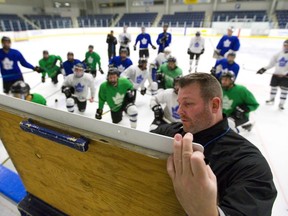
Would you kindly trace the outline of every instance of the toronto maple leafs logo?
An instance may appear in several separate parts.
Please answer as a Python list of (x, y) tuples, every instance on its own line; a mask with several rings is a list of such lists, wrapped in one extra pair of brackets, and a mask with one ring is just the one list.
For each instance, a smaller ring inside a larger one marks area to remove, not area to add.
[(224, 110), (228, 110), (232, 109), (233, 100), (231, 99), (230, 101), (230, 98), (225, 95), (223, 98), (223, 108)]
[(224, 42), (224, 47), (230, 47), (231, 41), (228, 39), (227, 38)]
[(91, 64), (93, 63), (94, 59), (90, 56), (88, 59), (88, 63)]
[(85, 86), (83, 85), (80, 84), (82, 83), (78, 83), (78, 84), (74, 86), (76, 92), (81, 93), (79, 92), (83, 92)]
[(176, 119), (180, 119), (180, 116), (177, 112), (179, 108), (179, 105), (176, 106), (171, 108), (172, 110), (172, 117)]
[(122, 72), (126, 69), (125, 68), (122, 64), (118, 66), (117, 69), (121, 72)]
[(13, 64), (14, 62), (9, 60), (7, 57), (3, 59), (5, 60), (2, 61), (3, 68), (6, 70), (12, 70), (13, 68)]
[(136, 77), (136, 83), (140, 84), (144, 79), (142, 76), (143, 75), (140, 75)]
[(142, 44), (145, 45), (147, 44), (148, 40), (145, 38), (144, 37), (141, 41)]
[(115, 97), (112, 97), (113, 100), (115, 105), (118, 105), (122, 103), (124, 99), (125, 94), (124, 96), (124, 94), (120, 94), (118, 91)]
[(279, 67), (285, 67), (288, 61), (288, 60), (286, 60), (283, 56), (279, 61)]
[(194, 45), (194, 47), (199, 47), (200, 45), (197, 41)]

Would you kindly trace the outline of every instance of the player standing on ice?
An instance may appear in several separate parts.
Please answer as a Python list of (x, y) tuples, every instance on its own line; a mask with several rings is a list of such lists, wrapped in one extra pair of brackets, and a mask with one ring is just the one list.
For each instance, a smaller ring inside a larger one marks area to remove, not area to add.
[[(179, 105), (177, 101), (179, 86), (178, 82), (179, 82), (180, 77), (176, 77), (174, 80), (173, 85), (173, 89), (167, 89), (152, 97), (150, 103), (150, 107), (154, 113), (154, 119), (150, 127), (150, 131), (152, 131), (156, 129), (159, 125), (164, 124), (175, 122), (181, 122), (180, 116), (177, 112), (179, 108)], [(163, 110), (161, 104), (165, 104), (166, 105), (163, 112)], [(164, 116), (165, 120), (163, 118)]]
[(125, 26), (123, 27), (123, 31), (119, 36), (119, 44), (120, 42), (119, 54), (119, 56), (122, 48), (128, 49), (127, 50), (127, 55), (129, 58), (130, 54), (130, 50), (129, 45), (131, 41), (131, 34), (127, 32), (127, 28), (129, 27)]
[(133, 64), (130, 58), (128, 57), (127, 56), (127, 50), (123, 48), (120, 52), (120, 56), (116, 56), (110, 60), (109, 65), (109, 67), (113, 68), (113, 67), (118, 69), (120, 73), (120, 74), (126, 69)]
[(74, 53), (72, 52), (68, 52), (67, 55), (67, 59), (63, 64), (62, 63), (64, 72), (63, 75), (66, 76), (67, 76), (74, 73), (73, 70), (74, 66), (80, 63), (81, 63), (81, 61), (77, 59), (74, 59)]
[(100, 85), (99, 94), (98, 96), (99, 104), (95, 117), (97, 119), (102, 120), (103, 108), (106, 101), (109, 107), (110, 107), (112, 122), (116, 124), (122, 120), (122, 115), (123, 111), (128, 114), (130, 120), (131, 128), (137, 128), (137, 117), (138, 113), (137, 108), (134, 103), (135, 101), (135, 92), (133, 89), (133, 85), (127, 78), (121, 77), (119, 79), (120, 73), (116, 68), (110, 68), (107, 75), (107, 81), (106, 81)]
[[(43, 52), (43, 58), (39, 60), (39, 65), (41, 69), (42, 73), (42, 81), (44, 84), (46, 75), (47, 73), (50, 78), (51, 78), (53, 84), (57, 84), (58, 82), (58, 75), (61, 74), (62, 60), (63, 59), (59, 56), (53, 55), (49, 55), (49, 51), (45, 50)], [(57, 62), (59, 61), (60, 62), (60, 66), (57, 66)]]
[(252, 125), (249, 121), (249, 113), (256, 110), (259, 106), (259, 105), (252, 93), (245, 87), (241, 85), (235, 84), (235, 75), (229, 71), (222, 73), (221, 78), (221, 84), (223, 92), (223, 113), (228, 117), (235, 123), (235, 127), (241, 126), (244, 129), (249, 131), (252, 129)]
[(102, 74), (104, 74), (104, 73), (101, 67), (101, 59), (99, 54), (95, 52), (94, 51), (94, 47), (93, 45), (89, 45), (88, 50), (88, 52), (86, 52), (85, 57), (84, 63), (87, 65), (87, 71), (91, 71), (90, 72), (94, 78), (95, 78), (97, 74), (97, 70), (96, 67), (98, 63), (99, 72)]
[(211, 74), (217, 78), (220, 82), (220, 80), (222, 73), (227, 72), (229, 71), (234, 73), (235, 77), (235, 81), (238, 75), (240, 67), (239, 66), (235, 61), (236, 55), (237, 54), (233, 53), (234, 52), (228, 54), (227, 58), (222, 58), (224, 59), (217, 60), (215, 66), (210, 70)]
[(146, 33), (145, 31), (145, 27), (141, 27), (141, 29), (142, 33), (137, 36), (134, 46), (134, 51), (136, 51), (136, 46), (138, 42), (140, 43), (139, 50), (139, 58), (144, 58), (148, 59), (149, 57), (149, 50), (148, 48), (149, 44), (151, 45), (153, 49), (157, 49), (156, 48), (153, 44), (152, 45), (151, 38), (150, 34)]
[(219, 59), (226, 57), (227, 57), (228, 53), (234, 52), (235, 53), (239, 50), (240, 46), (240, 42), (237, 36), (233, 36), (233, 27), (229, 27), (227, 30), (227, 35), (224, 35), (220, 40), (217, 46), (213, 56), (214, 58)]
[(182, 76), (182, 69), (180, 69), (177, 65), (177, 61), (175, 57), (170, 56), (168, 59), (167, 63), (161, 65), (158, 71), (157, 72), (157, 77), (158, 89), (164, 89), (173, 88), (173, 83), (175, 78), (179, 76)]
[(197, 72), (197, 69), (200, 56), (201, 55), (204, 53), (205, 49), (205, 40), (202, 36), (201, 38), (201, 34), (198, 30), (195, 35), (196, 36), (192, 38), (190, 42), (189, 47), (187, 52), (190, 57), (189, 65), (190, 65), (189, 69), (189, 73), (193, 72), (192, 71), (192, 66), (194, 57), (194, 55), (196, 60), (195, 63), (195, 72)]
[(163, 52), (164, 52), (164, 49), (169, 46), (172, 40), (172, 36), (171, 34), (167, 32), (169, 26), (168, 24), (164, 24), (163, 27), (163, 33), (160, 33), (158, 36), (157, 41), (156, 41), (159, 46), (158, 53)]
[(30, 86), (26, 83), (23, 81), (17, 81), (12, 85), (10, 90), (14, 97), (22, 99), (35, 103), (43, 105), (47, 106), (46, 105), (46, 100), (42, 95), (35, 93), (31, 94), (30, 91)]
[(84, 112), (86, 109), (87, 104), (88, 90), (90, 89), (91, 96), (89, 100), (91, 103), (94, 102), (95, 89), (93, 76), (91, 74), (85, 73), (84, 72), (84, 67), (82, 63), (78, 63), (78, 64), (74, 66), (73, 71), (74, 73), (69, 75), (63, 82), (62, 91), (65, 95), (67, 99), (66, 100), (66, 106), (68, 111), (70, 112), (74, 112), (74, 108), (75, 104), (77, 104), (79, 112)]
[(156, 81), (156, 77), (157, 71), (162, 64), (166, 63), (168, 59), (171, 55), (171, 51), (170, 47), (166, 47), (164, 50), (164, 52), (160, 52), (155, 59), (150, 65), (149, 71), (151, 75), (153, 81)]
[(108, 44), (108, 59), (110, 60), (112, 58), (116, 56), (116, 50), (117, 40), (115, 36), (114, 37), (114, 32), (112, 31), (111, 30), (110, 34), (107, 35), (106, 43)]
[(141, 95), (145, 95), (147, 90), (145, 86), (145, 82), (148, 80), (150, 82), (151, 90), (151, 95), (155, 95), (157, 94), (158, 86), (156, 82), (151, 82), (151, 80), (147, 79), (149, 78), (149, 74), (147, 70), (147, 60), (145, 59), (141, 59), (138, 61), (138, 65), (132, 65), (125, 70), (121, 75), (122, 76), (127, 78), (133, 83), (133, 87), (135, 91), (135, 95), (136, 95), (136, 91), (140, 88), (139, 87), (141, 88), (140, 94), (141, 92)]
[(271, 88), (270, 95), (270, 99), (266, 101), (266, 104), (274, 104), (275, 99), (278, 89), (279, 86), (281, 90), (280, 98), (279, 109), (284, 110), (284, 105), (287, 97), (288, 91), (288, 39), (284, 41), (283, 46), (283, 50), (275, 55), (271, 60), (268, 66), (264, 67), (257, 71), (257, 74), (262, 74), (267, 70), (275, 66), (275, 70), (272, 76), (270, 83)]
[(10, 90), (10, 87), (16, 82), (20, 80), (24, 80), (20, 69), (18, 65), (18, 61), (24, 67), (28, 68), (35, 71), (40, 71), (39, 67), (35, 67), (26, 61), (22, 55), (18, 50), (12, 49), (11, 48), (11, 39), (8, 37), (4, 36), (1, 40), (2, 45), (2, 49), (0, 49), (0, 71), (2, 76), (3, 82), (3, 93), (8, 94)]

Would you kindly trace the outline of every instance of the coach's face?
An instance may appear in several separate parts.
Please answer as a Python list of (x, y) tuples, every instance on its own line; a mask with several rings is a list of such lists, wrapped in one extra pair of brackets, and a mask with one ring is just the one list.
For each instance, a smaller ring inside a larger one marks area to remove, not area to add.
[(4, 50), (9, 50), (11, 47), (11, 42), (6, 40), (7, 41), (3, 41), (2, 44), (2, 46)]
[(183, 128), (185, 132), (190, 132), (194, 134), (210, 127), (213, 121), (212, 110), (212, 101), (204, 102), (206, 101), (202, 98), (199, 84), (195, 83), (179, 89), (178, 96), (178, 100), (179, 106), (178, 113), (180, 117), (183, 124)]

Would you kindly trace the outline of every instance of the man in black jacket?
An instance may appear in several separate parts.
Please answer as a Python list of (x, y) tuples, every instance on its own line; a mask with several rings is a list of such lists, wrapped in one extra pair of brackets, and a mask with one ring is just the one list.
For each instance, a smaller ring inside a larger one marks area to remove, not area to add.
[(108, 60), (110, 61), (112, 58), (116, 56), (116, 50), (117, 40), (115, 36), (114, 35), (114, 31), (110, 31), (110, 34), (107, 35), (106, 42), (108, 45)]
[[(244, 216), (270, 216), (277, 192), (273, 182), (273, 177), (269, 166), (265, 159), (257, 148), (247, 140), (230, 129), (226, 118), (223, 118), (222, 111), (222, 91), (219, 82), (211, 75), (204, 73), (194, 73), (183, 77), (179, 81), (180, 88), (178, 95), (179, 108), (177, 113), (180, 115), (182, 123), (175, 123), (171, 125), (160, 126), (154, 132), (164, 135), (174, 137), (174, 154), (170, 156), (167, 162), (167, 171), (172, 180), (177, 198), (184, 209), (189, 216), (199, 215), (204, 216)], [(204, 146), (204, 154), (198, 151), (193, 152), (191, 142), (193, 141)], [(209, 165), (205, 165), (204, 158), (206, 162), (209, 161)]]

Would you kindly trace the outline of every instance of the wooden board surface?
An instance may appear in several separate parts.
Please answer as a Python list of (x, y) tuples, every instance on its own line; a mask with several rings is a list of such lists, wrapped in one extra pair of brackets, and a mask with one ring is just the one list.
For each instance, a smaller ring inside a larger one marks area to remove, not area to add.
[[(70, 215), (105, 215), (145, 215), (149, 216), (154, 215), (185, 215), (175, 196), (172, 184), (166, 170), (166, 159), (159, 159), (146, 154), (142, 154), (127, 148), (129, 144), (123, 145), (119, 145), (111, 139), (106, 142), (101, 139), (97, 138), (97, 134), (89, 137), (93, 139), (87, 152), (83, 153), (29, 133), (24, 132), (20, 129), (19, 124), (24, 118), (20, 115), (5, 111), (0, 108), (0, 136), (6, 149), (23, 181), (27, 191), (38, 197), (49, 204), (62, 211)], [(72, 129), (59, 124), (62, 131), (67, 129), (67, 133), (78, 133)], [(47, 124), (46, 120), (38, 118), (38, 121), (43, 124)], [(55, 122), (53, 126), (56, 131), (57, 129)]]

